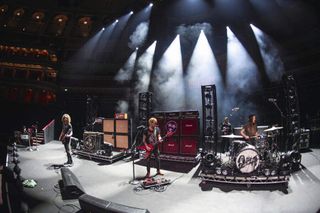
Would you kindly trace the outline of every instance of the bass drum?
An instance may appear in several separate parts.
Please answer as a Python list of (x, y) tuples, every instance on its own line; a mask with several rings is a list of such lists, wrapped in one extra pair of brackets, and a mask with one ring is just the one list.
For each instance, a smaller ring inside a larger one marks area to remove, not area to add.
[(236, 166), (242, 174), (243, 173), (250, 173), (254, 171), (258, 168), (260, 161), (259, 155), (257, 150), (254, 146), (250, 145), (248, 145), (244, 147), (238, 152), (235, 161), (236, 159)]

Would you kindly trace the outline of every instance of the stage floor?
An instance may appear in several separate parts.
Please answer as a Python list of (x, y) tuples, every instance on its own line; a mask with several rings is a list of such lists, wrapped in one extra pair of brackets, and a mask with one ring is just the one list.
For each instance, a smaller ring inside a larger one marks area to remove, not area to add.
[[(311, 151), (302, 154), (302, 161), (303, 169), (293, 174), (286, 189), (279, 187), (253, 187), (225, 185), (215, 185), (211, 183), (205, 183), (197, 176), (199, 172), (199, 165), (171, 162), (162, 162), (164, 177), (174, 182), (167, 186), (163, 192), (158, 192), (150, 190), (135, 190), (137, 186), (129, 183), (133, 179), (132, 162), (125, 159), (109, 164), (73, 156), (74, 164), (70, 169), (77, 177), (87, 194), (106, 200), (121, 204), (147, 209), (153, 213), (172, 212), (176, 213), (197, 212), (291, 212), (316, 212), (320, 210), (320, 149), (312, 149)], [(77, 200), (62, 200), (59, 188), (57, 188), (61, 175), (58, 166), (66, 161), (66, 157), (63, 145), (58, 140), (39, 146), (39, 150), (31, 152), (19, 147), (19, 158), (21, 162), (19, 165), (22, 170), (21, 175), (24, 179), (33, 179), (39, 184), (34, 188), (24, 188), (26, 196), (25, 202), (31, 212), (56, 212), (77, 212), (80, 205)], [(135, 169), (136, 177), (141, 179), (146, 173), (144, 161), (136, 162)], [(152, 169), (151, 173), (155, 175), (156, 169)]]

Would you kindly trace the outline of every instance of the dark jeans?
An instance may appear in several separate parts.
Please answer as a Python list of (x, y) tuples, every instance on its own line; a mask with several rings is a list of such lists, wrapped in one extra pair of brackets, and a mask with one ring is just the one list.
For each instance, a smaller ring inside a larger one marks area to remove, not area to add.
[(156, 163), (157, 171), (160, 171), (160, 161), (159, 157), (160, 153), (158, 145), (156, 145), (154, 149), (146, 160), (147, 160), (147, 172), (150, 173), (151, 163), (151, 155), (154, 154), (154, 156)]
[(69, 136), (67, 139), (67, 136), (64, 140), (64, 144), (63, 142), (66, 153), (71, 153), (70, 138)]
[(74, 161), (72, 161), (71, 151), (71, 147), (70, 143), (71, 141), (69, 136), (68, 138), (65, 138), (64, 140), (64, 144), (63, 142), (65, 150), (67, 154), (67, 163), (70, 164)]

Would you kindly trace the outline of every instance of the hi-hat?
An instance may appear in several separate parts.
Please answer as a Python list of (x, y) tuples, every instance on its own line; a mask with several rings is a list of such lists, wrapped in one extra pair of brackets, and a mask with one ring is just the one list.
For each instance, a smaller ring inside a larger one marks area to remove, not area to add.
[(283, 127), (272, 127), (268, 129), (263, 130), (265, 131), (263, 132), (275, 131), (276, 130), (283, 129)]
[(231, 134), (229, 135), (223, 135), (220, 137), (227, 138), (244, 138), (240, 135), (237, 135)]

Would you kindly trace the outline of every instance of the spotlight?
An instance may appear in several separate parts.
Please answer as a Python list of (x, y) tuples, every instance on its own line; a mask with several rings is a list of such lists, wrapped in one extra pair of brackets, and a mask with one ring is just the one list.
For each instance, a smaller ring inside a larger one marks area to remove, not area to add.
[(153, 3), (151, 3), (150, 2), (149, 7), (153, 7)]
[(132, 15), (133, 13), (133, 11), (129, 11), (131, 12), (128, 14)]
[(117, 19), (116, 18), (115, 23), (118, 23), (120, 21)]
[(105, 29), (105, 27), (103, 27), (102, 30), (103, 32)]
[(136, 47), (135, 49), (138, 50), (140, 48)]

